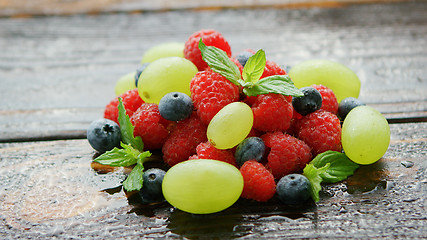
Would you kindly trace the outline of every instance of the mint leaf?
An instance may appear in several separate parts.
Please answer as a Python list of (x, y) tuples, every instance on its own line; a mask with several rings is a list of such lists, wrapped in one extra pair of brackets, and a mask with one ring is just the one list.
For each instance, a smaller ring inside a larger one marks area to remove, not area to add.
[(341, 181), (354, 174), (354, 172), (359, 166), (359, 165), (350, 160), (344, 153), (333, 151), (326, 151), (316, 156), (310, 163), (314, 165), (316, 168), (320, 168), (328, 164), (329, 164), (329, 168), (321, 175), (322, 179), (326, 182), (333, 183)]
[(94, 159), (94, 161), (104, 165), (109, 165), (115, 167), (123, 167), (132, 165), (136, 163), (137, 159), (134, 155), (129, 153), (127, 149), (121, 149), (115, 148), (109, 151), (108, 151)]
[(275, 75), (267, 77), (261, 79), (257, 82), (251, 86), (245, 87), (242, 91), (248, 96), (254, 96), (264, 94), (273, 93), (291, 96), (298, 97), (303, 96), (303, 93), (297, 88), (296, 88), (288, 75)]
[(248, 59), (244, 67), (242, 74), (242, 76), (245, 82), (248, 82), (255, 83), (259, 80), (263, 73), (265, 68), (266, 62), (266, 58), (265, 53), (264, 51), (260, 49), (252, 56)]
[(143, 164), (137, 164), (133, 169), (126, 179), (122, 184), (125, 190), (128, 191), (132, 191), (139, 190), (142, 188), (143, 182), (143, 174), (144, 168)]
[(137, 136), (138, 137), (134, 137), (133, 133), (134, 129), (133, 125), (131, 124), (129, 116), (127, 115), (121, 98), (119, 96), (119, 100), (118, 111), (119, 109), (118, 119), (120, 127), (122, 142), (126, 143), (124, 144), (129, 144), (134, 148), (142, 152), (144, 147), (141, 137)]
[(303, 175), (307, 177), (310, 182), (311, 186), (311, 194), (314, 201), (317, 202), (320, 200), (319, 193), (322, 188), (320, 184), (321, 184), (322, 180), (321, 174), (325, 172), (329, 165), (327, 165), (321, 168), (317, 168), (312, 164), (307, 164), (305, 168), (303, 170)]
[(226, 78), (235, 85), (239, 85), (239, 81), (241, 78), (241, 74), (239, 69), (236, 64), (231, 61), (226, 53), (222, 50), (218, 48), (211, 46), (206, 46), (200, 38), (199, 44), (199, 48), (201, 52), (203, 60), (206, 62), (213, 71), (218, 73)]

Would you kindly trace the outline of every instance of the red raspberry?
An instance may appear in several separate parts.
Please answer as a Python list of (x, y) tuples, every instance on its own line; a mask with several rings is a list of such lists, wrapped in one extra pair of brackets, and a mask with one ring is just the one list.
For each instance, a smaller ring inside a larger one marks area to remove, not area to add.
[(314, 155), (324, 152), (328, 150), (337, 151), (341, 151), (341, 127), (340, 122), (337, 116), (329, 112), (325, 111), (316, 111), (305, 116), (297, 122), (296, 126), (298, 131), (298, 138), (302, 140), (308, 144), (312, 149)]
[(266, 63), (266, 65), (263, 73), (261, 77), (259, 78), (264, 78), (269, 76), (278, 75), (285, 75), (287, 74), (286, 71), (273, 61), (267, 60)]
[(244, 187), (241, 196), (242, 197), (247, 199), (251, 199), (262, 202), (266, 202), (273, 197), (276, 191), (276, 187), (275, 180), (272, 174), (259, 162), (252, 160), (247, 161), (241, 166), (240, 171), (243, 177), (244, 181)]
[(208, 66), (206, 62), (202, 58), (200, 50), (198, 47), (200, 38), (202, 38), (203, 43), (207, 46), (213, 46), (221, 49), (226, 52), (229, 57), (231, 57), (231, 49), (229, 44), (226, 40), (222, 35), (222, 34), (214, 30), (200, 30), (200, 31), (193, 33), (185, 43), (184, 50), (184, 57), (194, 63), (200, 71), (205, 70)]
[[(141, 105), (144, 102), (139, 95), (138, 90), (139, 89), (134, 89), (126, 92), (120, 95), (122, 99), (123, 104), (126, 110), (126, 113), (130, 118), (132, 115)], [(116, 97), (107, 105), (106, 106), (104, 112), (104, 118), (112, 120), (118, 123), (118, 106), (119, 104), (118, 97)]]
[(207, 141), (206, 130), (206, 124), (205, 126), (194, 112), (190, 117), (182, 121), (178, 122), (174, 129), (171, 132), (169, 136), (164, 144), (162, 148), (163, 158), (168, 165), (172, 166), (178, 163), (189, 159), (189, 157), (196, 153), (196, 148), (198, 144), (202, 142)]
[(212, 159), (222, 161), (228, 163), (232, 165), (237, 166), (233, 152), (231, 150), (227, 149), (224, 150), (215, 148), (208, 140), (207, 142), (203, 142), (198, 145), (196, 149), (197, 155), (190, 158), (195, 159)]
[(134, 113), (130, 119), (131, 122), (134, 127), (134, 136), (140, 136), (144, 144), (144, 150), (148, 150), (161, 149), (164, 143), (169, 135), (169, 128), (173, 123), (165, 119), (160, 115), (157, 104), (149, 103), (143, 103)]
[(311, 159), (311, 150), (309, 146), (301, 140), (284, 133), (280, 132), (272, 132), (264, 134), (261, 138), (269, 151), (267, 157), (268, 161), (267, 165), (271, 170), (275, 178), (278, 179), (288, 174), (300, 172)]
[(337, 115), (338, 111), (338, 102), (336, 97), (333, 91), (329, 88), (325, 86), (321, 85), (314, 85), (310, 86), (318, 90), (320, 93), (322, 97), (322, 105), (320, 109), (321, 110), (328, 111), (336, 115)]
[(218, 111), (222, 109), (225, 105), (239, 100), (239, 88), (224, 77), (219, 74), (208, 69), (208, 70), (199, 72), (194, 76), (190, 84), (191, 97), (193, 101), (194, 106), (197, 110), (197, 113), (204, 124), (209, 124), (210, 121)]
[(254, 115), (254, 128), (261, 131), (283, 131), (287, 130), (290, 126), (291, 121), (293, 114), (293, 110), (291, 102), (288, 101), (285, 96), (278, 94), (271, 94), (258, 95), (254, 103), (251, 107)]

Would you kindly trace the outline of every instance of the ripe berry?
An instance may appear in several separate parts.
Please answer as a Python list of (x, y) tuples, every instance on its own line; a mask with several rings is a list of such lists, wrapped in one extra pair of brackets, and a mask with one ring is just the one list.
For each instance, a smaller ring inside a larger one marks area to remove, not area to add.
[(108, 151), (120, 145), (121, 137), (120, 126), (119, 128), (118, 124), (111, 120), (102, 118), (103, 119), (94, 120), (90, 125), (87, 130), (87, 138), (91, 146), (97, 151), (101, 153)]
[(162, 148), (163, 158), (166, 163), (170, 166), (172, 166), (178, 163), (189, 159), (189, 157), (196, 153), (196, 147), (202, 142), (207, 141), (206, 130), (207, 127), (201, 121), (198, 117), (194, 112), (190, 117), (184, 120), (177, 123), (175, 127), (171, 132), (169, 136), (164, 144)]
[(185, 43), (184, 48), (184, 57), (194, 63), (200, 71), (205, 70), (208, 66), (206, 62), (202, 58), (200, 50), (198, 47), (200, 38), (203, 42), (207, 46), (213, 46), (223, 50), (227, 53), (228, 57), (231, 57), (231, 49), (229, 44), (223, 36), (222, 34), (214, 30), (200, 30), (200, 31), (193, 33)]
[(276, 186), (274, 178), (272, 174), (260, 163), (254, 160), (250, 160), (245, 162), (240, 169), (244, 182), (244, 186), (243, 191), (241, 197), (248, 199), (252, 199), (258, 201), (263, 202), (267, 201), (273, 197), (276, 191)]
[(242, 166), (246, 161), (253, 160), (260, 162), (265, 152), (265, 145), (262, 139), (258, 137), (248, 137), (239, 144), (236, 149), (235, 154), (236, 163), (240, 166)]
[(166, 172), (164, 170), (156, 168), (152, 168), (147, 170), (143, 173), (143, 185), (139, 193), (143, 203), (149, 203), (160, 202), (164, 200), (164, 197), (162, 191), (162, 184), (164, 176)]
[(321, 85), (312, 85), (311, 87), (316, 88), (314, 89), (318, 90), (322, 97), (322, 105), (320, 109), (321, 110), (328, 111), (336, 115), (338, 111), (338, 102), (336, 97), (333, 91), (329, 88), (325, 86)]
[(267, 148), (268, 153), (267, 160), (268, 160), (267, 167), (270, 168), (275, 178), (279, 179), (285, 175), (301, 171), (305, 166), (311, 159), (311, 150), (309, 146), (301, 140), (284, 133), (278, 131), (274, 132), (267, 133), (261, 136)]
[(325, 111), (317, 111), (303, 117), (303, 118), (297, 121), (296, 125), (298, 133), (297, 135), (299, 139), (303, 140), (307, 145), (311, 147), (314, 156), (320, 153), (324, 152), (328, 150), (337, 151), (341, 151), (342, 148), (341, 143), (341, 127), (340, 122), (337, 116), (329, 112)]
[(217, 149), (208, 141), (200, 143), (196, 148), (196, 151), (197, 155), (192, 156), (191, 159), (211, 159), (225, 162), (230, 164), (234, 166), (236, 166), (236, 161), (234, 156), (231, 150), (229, 149)]
[(248, 59), (254, 55), (254, 52), (251, 50), (247, 50), (240, 52), (237, 56), (236, 58), (240, 64), (244, 67)]
[(285, 75), (287, 74), (285, 70), (282, 68), (276, 63), (272, 61), (268, 60), (266, 62), (266, 67), (265, 65), (264, 71), (261, 77), (260, 77), (261, 79), (269, 76), (278, 75)]
[(161, 116), (157, 105), (153, 103), (143, 103), (132, 116), (130, 119), (131, 122), (134, 127), (134, 136), (140, 136), (144, 144), (144, 149), (151, 150), (163, 148), (162, 147), (169, 135), (169, 129), (172, 123)]
[(305, 96), (299, 97), (293, 97), (292, 100), (292, 104), (295, 111), (304, 116), (315, 111), (320, 109), (322, 105), (322, 97), (320, 93), (317, 89), (310, 87), (305, 87), (300, 89), (304, 95)]
[(144, 64), (137, 68), (136, 71), (134, 78), (135, 78), (135, 86), (139, 86), (138, 85), (139, 78), (141, 74), (149, 64), (150, 63), (144, 63)]
[(193, 104), (191, 98), (187, 95), (183, 93), (179, 92), (172, 92), (165, 95), (160, 101), (158, 106), (161, 116), (166, 119), (172, 121), (179, 121), (184, 119), (190, 116), (193, 110)]
[(353, 97), (349, 97), (344, 99), (340, 102), (338, 109), (338, 115), (342, 121), (343, 121), (349, 112), (354, 108), (360, 106), (365, 105), (364, 103), (357, 99)]
[[(136, 89), (130, 90), (128, 91), (119, 96), (123, 99), (122, 100), (126, 113), (130, 118), (133, 114), (141, 105), (144, 102), (139, 95), (138, 90), (138, 89), (134, 88)], [(104, 114), (104, 118), (109, 119), (115, 121), (118, 125), (118, 106), (119, 104), (118, 97), (116, 97), (105, 107)]]
[(238, 86), (232, 83), (221, 75), (209, 69), (208, 70), (199, 72), (195, 75), (191, 81), (190, 85), (191, 97), (193, 101), (194, 106), (197, 110), (198, 115), (204, 124), (208, 125), (210, 121), (215, 115), (220, 110), (225, 106), (232, 102), (239, 101), (239, 90)]
[(310, 192), (311, 186), (310, 182), (304, 175), (300, 174), (290, 174), (281, 178), (277, 184), (276, 191), (280, 200), (285, 204), (301, 204), (307, 201), (311, 196)]
[(292, 105), (291, 104), (284, 95), (271, 93), (269, 94), (258, 95), (255, 101), (251, 107), (253, 112), (254, 120), (253, 127), (258, 130), (267, 132), (270, 131), (283, 131), (287, 130), (290, 126), (293, 113)]

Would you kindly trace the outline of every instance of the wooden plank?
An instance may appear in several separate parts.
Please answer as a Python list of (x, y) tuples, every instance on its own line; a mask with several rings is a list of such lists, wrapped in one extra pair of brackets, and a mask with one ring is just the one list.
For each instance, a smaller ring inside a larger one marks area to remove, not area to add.
[(223, 33), (230, 43), (235, 54), (246, 48), (265, 48), (268, 58), (286, 66), (292, 66), (301, 61), (316, 58), (326, 58), (343, 63), (355, 71), (362, 81), (360, 99), (368, 104), (376, 107), (388, 117), (397, 121), (407, 118), (411, 121), (424, 121), (426, 116), (427, 68), (427, 27), (426, 2), (412, 2), (408, 3), (353, 5), (340, 8), (262, 9), (231, 9), (223, 11), (179, 11), (133, 14), (80, 15), (56, 17), (43, 17), (23, 19), (0, 19), (0, 87), (0, 140), (58, 139), (60, 135), (72, 137), (83, 133), (90, 121), (102, 116), (102, 109), (114, 96), (114, 84), (119, 77), (137, 68), (143, 52), (157, 43), (172, 41), (184, 42), (192, 32), (205, 28), (213, 28)]
[[(427, 192), (427, 123), (391, 124), (392, 140), (388, 151), (380, 161), (372, 165), (360, 167), (352, 177), (340, 183), (323, 185), (320, 202), (297, 208), (280, 204), (276, 198), (266, 203), (258, 203), (241, 199), (230, 208), (218, 214), (199, 216), (195, 216), (175, 209), (166, 203), (154, 205), (143, 205), (135, 194), (125, 194), (119, 185), (130, 169), (105, 169), (91, 163), (94, 153), (86, 140), (79, 140), (0, 144), (0, 239), (21, 238), (95, 238), (99, 239), (126, 238), (214, 238), (225, 239), (239, 237), (246, 239), (274, 239), (283, 238), (302, 239), (313, 238), (366, 239), (421, 239), (427, 237), (427, 217), (425, 196)], [(158, 167), (163, 164), (154, 162)]]
[(29, 2), (25, 0), (16, 0), (12, 1), (2, 0), (0, 3), (0, 16), (23, 17), (46, 15), (94, 14), (117, 12), (121, 12), (162, 11), (196, 9), (213, 9), (236, 8), (246, 8), (273, 7), (277, 8), (292, 7), (321, 6), (341, 6), (347, 4), (361, 3), (396, 2), (405, 0), (261, 0), (254, 0), (250, 1), (238, 0), (228, 1), (230, 0), (218, 0), (214, 1), (202, 0), (147, 0), (143, 1), (131, 0), (97, 0), (75, 1), (37, 0), (33, 0)]

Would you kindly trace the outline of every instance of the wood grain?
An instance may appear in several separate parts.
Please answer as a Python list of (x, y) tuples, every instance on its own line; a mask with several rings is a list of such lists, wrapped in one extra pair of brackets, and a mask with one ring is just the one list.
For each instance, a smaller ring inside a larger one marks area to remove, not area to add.
[[(284, 238), (301, 239), (313, 238), (320, 239), (421, 239), (427, 237), (427, 220), (425, 195), (427, 191), (427, 123), (391, 124), (392, 140), (386, 155), (378, 162), (372, 165), (360, 167), (353, 176), (342, 182), (334, 184), (323, 184), (320, 202), (299, 207), (280, 204), (276, 197), (266, 203), (258, 203), (241, 199), (230, 208), (220, 213), (210, 215), (196, 216), (174, 209), (166, 203), (151, 205), (143, 205), (134, 193), (126, 195), (119, 185), (129, 171), (122, 169), (100, 169), (91, 163), (94, 153), (86, 140), (77, 140), (0, 144), (0, 197), (2, 204), (0, 208), (0, 235), (1, 239), (18, 238), (58, 238), (62, 239), (83, 238), (109, 239), (114, 238), (165, 238), (211, 239), (215, 238), (272, 239)], [(412, 162), (414, 166), (407, 165)]]
[(269, 59), (288, 67), (305, 60), (316, 58), (325, 58), (343, 63), (357, 73), (362, 83), (360, 99), (377, 108), (389, 118), (400, 122), (405, 118), (411, 121), (425, 121), (427, 107), (427, 69), (427, 26), (427, 2), (354, 5), (338, 8), (260, 9), (230, 9), (219, 11), (173, 11), (130, 14), (124, 13), (97, 15), (83, 15), (42, 17), (23, 19), (0, 19), (0, 85), (2, 90), (0, 96), (0, 138), (2, 142), (41, 139), (73, 138), (77, 135), (82, 136), (91, 121), (103, 115), (103, 108), (114, 96), (114, 86), (119, 77), (136, 69), (144, 52), (157, 43), (173, 41), (185, 42), (190, 34), (203, 28), (214, 28), (221, 32), (228, 40), (235, 55), (244, 48), (264, 49)]

